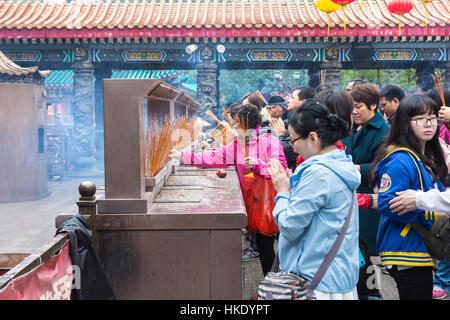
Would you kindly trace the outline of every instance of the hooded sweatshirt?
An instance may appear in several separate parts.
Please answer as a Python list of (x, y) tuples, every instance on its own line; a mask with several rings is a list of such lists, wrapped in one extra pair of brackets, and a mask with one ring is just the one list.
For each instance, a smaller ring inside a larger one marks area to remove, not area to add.
[(300, 275), (308, 281), (312, 280), (320, 265), (336, 240), (343, 226), (352, 204), (353, 212), (347, 232), (343, 242), (330, 266), (318, 286), (317, 290), (330, 293), (344, 293), (354, 290), (358, 281), (359, 269), (359, 247), (358, 243), (359, 227), (358, 207), (356, 197), (351, 205), (352, 194), (359, 187), (361, 180), (361, 175), (355, 168), (351, 158), (341, 150), (335, 150), (325, 154), (313, 156), (301, 164), (290, 178), (290, 193), (284, 192), (278, 193), (275, 199), (276, 203), (273, 214), (280, 231), (278, 251), (282, 271), (295, 273)]

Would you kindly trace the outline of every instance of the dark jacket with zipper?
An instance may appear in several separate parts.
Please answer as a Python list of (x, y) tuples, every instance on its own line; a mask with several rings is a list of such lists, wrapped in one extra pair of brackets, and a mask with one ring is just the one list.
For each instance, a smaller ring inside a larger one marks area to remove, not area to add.
[(72, 295), (75, 300), (116, 300), (115, 295), (108, 279), (104, 271), (99, 258), (94, 248), (92, 241), (92, 232), (88, 224), (81, 214), (76, 214), (63, 223), (61, 227), (57, 229), (56, 234), (68, 232), (70, 241), (70, 253), (72, 264), (80, 267), (80, 288), (73, 288)]
[[(359, 193), (369, 194), (373, 193), (373, 189), (368, 184), (369, 173), (372, 163), (381, 144), (389, 134), (390, 127), (385, 120), (380, 112), (376, 112), (374, 117), (369, 121), (357, 132), (355, 123), (349, 137), (342, 139), (342, 143), (346, 145), (346, 154), (351, 155), (353, 160), (354, 164), (360, 165), (361, 173), (361, 184), (357, 191)], [(360, 209), (360, 236), (367, 244), (371, 255), (376, 255), (376, 239), (380, 217), (377, 210), (371, 209)]]

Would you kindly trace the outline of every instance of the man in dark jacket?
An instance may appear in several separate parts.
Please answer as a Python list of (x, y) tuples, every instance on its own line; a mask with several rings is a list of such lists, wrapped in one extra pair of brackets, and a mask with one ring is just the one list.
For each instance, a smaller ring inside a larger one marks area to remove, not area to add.
[(393, 116), (394, 116), (401, 101), (405, 96), (404, 91), (399, 87), (394, 85), (388, 84), (381, 89), (380, 107), (381, 111), (387, 119), (388, 123), (391, 123)]
[[(296, 109), (301, 106), (303, 102), (307, 99), (313, 98), (315, 94), (315, 89), (308, 87), (298, 87), (294, 89), (294, 90), (289, 100), (288, 99), (287, 107), (284, 111), (284, 113), (281, 117), (284, 123), (284, 128), (276, 128), (272, 126), (273, 131), (277, 134), (283, 146), (284, 151), (288, 166), (288, 168), (294, 171), (297, 165), (297, 160), (298, 154), (294, 152), (290, 143), (290, 135), (288, 129), (288, 123), (290, 114)], [(278, 98), (273, 98), (276, 100), (281, 100)]]

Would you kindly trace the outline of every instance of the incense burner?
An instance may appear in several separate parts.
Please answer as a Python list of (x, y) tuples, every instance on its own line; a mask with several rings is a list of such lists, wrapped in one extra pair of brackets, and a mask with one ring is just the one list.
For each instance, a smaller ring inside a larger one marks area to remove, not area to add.
[(141, 80), (129, 79), (105, 79), (103, 84), (104, 90), (105, 183), (105, 192), (98, 202), (98, 214), (139, 213), (147, 213), (151, 206), (153, 200), (167, 178), (172, 172), (174, 165), (171, 161), (159, 170), (158, 174), (150, 178), (146, 172), (146, 161), (149, 155), (146, 140), (146, 134), (153, 118), (161, 121), (167, 117), (169, 121), (173, 122), (180, 117), (185, 117), (188, 121), (195, 116), (200, 105), (185, 92), (156, 79), (145, 79)]

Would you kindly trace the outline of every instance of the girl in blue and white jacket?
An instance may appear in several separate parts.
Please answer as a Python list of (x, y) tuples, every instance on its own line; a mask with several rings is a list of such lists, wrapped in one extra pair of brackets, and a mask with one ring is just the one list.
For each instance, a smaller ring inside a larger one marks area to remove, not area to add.
[(353, 212), (345, 238), (330, 266), (314, 292), (317, 299), (358, 299), (356, 287), (359, 274), (359, 248), (358, 244), (359, 226), (358, 208), (356, 197), (352, 201), (352, 194), (360, 185), (361, 175), (344, 151), (335, 149), (335, 143), (348, 133), (345, 121), (336, 115), (328, 112), (327, 108), (312, 101), (307, 101), (293, 113), (289, 121), (289, 130), (293, 149), (305, 160), (289, 178), (277, 160), (272, 160), (269, 171), (277, 193), (273, 214), (280, 231), (278, 249), (281, 271), (298, 274), (307, 280), (311, 281), (336, 239), (343, 226), (351, 206), (353, 206)]
[(381, 258), (382, 264), (387, 266), (390, 273), (396, 282), (399, 293), (400, 300), (413, 299), (431, 299), (432, 294), (433, 278), (432, 270), (433, 262), (422, 237), (411, 224), (418, 222), (428, 229), (438, 216), (436, 212), (430, 211), (416, 210), (400, 215), (391, 211), (389, 202), (397, 196), (396, 192), (410, 189), (427, 191), (433, 188), (444, 190), (441, 181), (447, 181), (447, 170), (439, 140), (438, 114), (439, 108), (433, 100), (424, 95), (411, 95), (402, 100), (392, 121), (390, 134), (379, 150), (372, 173), (372, 181), (375, 180), (379, 189), (378, 204), (378, 210), (381, 215), (377, 240), (377, 250)]

